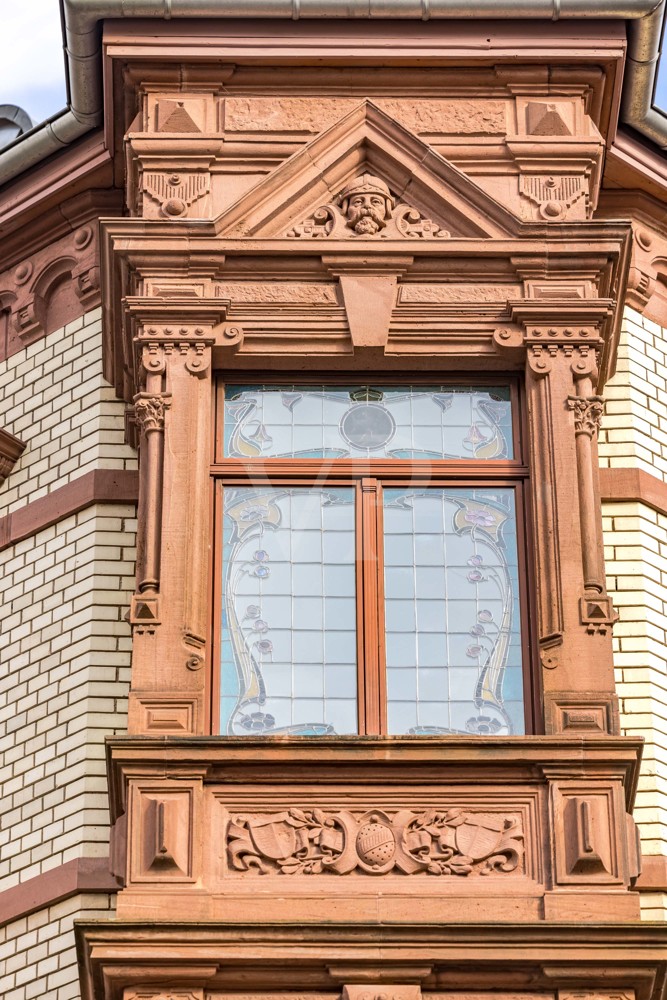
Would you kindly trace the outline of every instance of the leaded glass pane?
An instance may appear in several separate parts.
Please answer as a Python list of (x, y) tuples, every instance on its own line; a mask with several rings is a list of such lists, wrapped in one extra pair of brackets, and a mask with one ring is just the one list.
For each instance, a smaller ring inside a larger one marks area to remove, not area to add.
[(221, 732), (230, 735), (274, 734), (313, 735), (357, 733), (357, 684), (355, 566), (355, 509), (353, 488), (225, 488), (224, 492)]
[(513, 489), (425, 489), (384, 489), (385, 583), (388, 729), (389, 734), (519, 734), (524, 727), (515, 501)]
[(226, 457), (246, 459), (280, 457), (309, 458), (332, 458), (469, 459), (480, 460), (512, 458), (511, 407), (509, 388), (505, 386), (333, 386), (265, 385), (253, 386), (231, 385), (225, 391), (224, 441)]

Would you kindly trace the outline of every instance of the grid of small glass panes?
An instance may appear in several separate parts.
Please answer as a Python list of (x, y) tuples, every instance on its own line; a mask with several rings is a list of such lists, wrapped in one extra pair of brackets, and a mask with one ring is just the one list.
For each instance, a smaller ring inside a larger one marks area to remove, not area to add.
[[(221, 668), (221, 731), (230, 734), (342, 735), (358, 731), (355, 489), (321, 482), (307, 486), (273, 486), (265, 482), (225, 488), (223, 519), (223, 578)], [(521, 733), (524, 725), (515, 493), (513, 488), (393, 488), (388, 483), (383, 492), (387, 731), (391, 733)], [(227, 458), (470, 458), (478, 460), (512, 457), (511, 401), (507, 387), (406, 387), (227, 386), (224, 437)]]

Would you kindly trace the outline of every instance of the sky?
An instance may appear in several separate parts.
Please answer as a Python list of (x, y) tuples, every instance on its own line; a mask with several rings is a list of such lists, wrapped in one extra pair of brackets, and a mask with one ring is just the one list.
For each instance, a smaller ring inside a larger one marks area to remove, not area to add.
[(667, 113), (667, 51), (662, 56), (659, 65), (655, 90), (654, 99), (654, 104)]
[(63, 48), (58, 0), (0, 0), (2, 12), (2, 34), (0, 44), (0, 104), (18, 105), (27, 112), (36, 125), (64, 109), (67, 104)]

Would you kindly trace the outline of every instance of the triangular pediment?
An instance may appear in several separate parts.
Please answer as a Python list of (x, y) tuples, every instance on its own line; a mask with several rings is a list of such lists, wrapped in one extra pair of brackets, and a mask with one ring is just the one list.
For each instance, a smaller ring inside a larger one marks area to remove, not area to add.
[[(251, 189), (216, 220), (216, 231), (225, 237), (264, 239), (291, 237), (297, 239), (324, 238), (368, 239), (377, 242), (388, 239), (497, 238), (516, 237), (520, 224), (516, 217), (441, 155), (370, 101), (366, 100), (311, 141)], [(381, 192), (387, 189), (387, 210), (378, 231), (372, 234), (363, 224), (356, 232), (348, 191)]]

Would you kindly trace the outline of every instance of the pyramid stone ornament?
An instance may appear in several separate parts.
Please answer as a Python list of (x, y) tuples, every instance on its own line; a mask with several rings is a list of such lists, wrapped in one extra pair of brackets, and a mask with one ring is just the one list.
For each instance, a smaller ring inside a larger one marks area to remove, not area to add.
[(160, 101), (158, 108), (158, 132), (185, 133), (201, 133), (201, 128), (193, 119), (190, 113), (185, 107), (185, 101)]
[(293, 238), (322, 238), (345, 239), (353, 238), (418, 239), (449, 238), (451, 234), (423, 215), (419, 210), (394, 198), (385, 182), (375, 175), (366, 172), (353, 178), (340, 193), (334, 202), (323, 205), (301, 223), (289, 229), (286, 235)]

